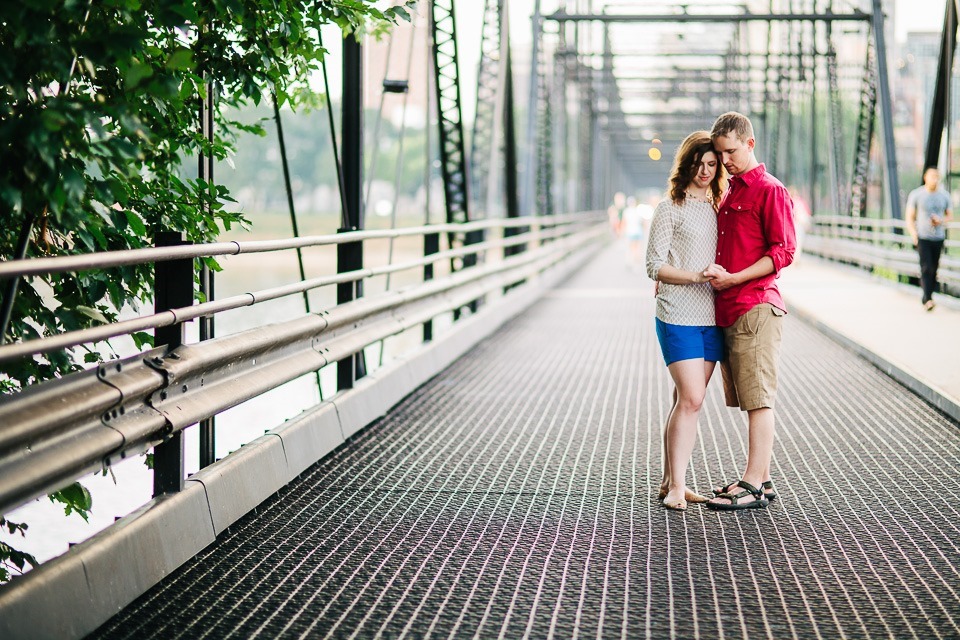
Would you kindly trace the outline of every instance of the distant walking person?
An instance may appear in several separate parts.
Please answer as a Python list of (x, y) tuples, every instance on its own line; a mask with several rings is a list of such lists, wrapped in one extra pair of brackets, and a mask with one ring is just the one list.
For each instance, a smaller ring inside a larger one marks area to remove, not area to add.
[(723, 352), (723, 337), (715, 322), (714, 295), (704, 271), (714, 260), (717, 238), (716, 206), (723, 188), (723, 173), (708, 132), (698, 131), (689, 135), (679, 147), (670, 175), (668, 197), (656, 206), (650, 227), (646, 258), (648, 276), (657, 282), (656, 330), (664, 360), (675, 385), (672, 407), (667, 419), (663, 442), (663, 473), (658, 494), (666, 508), (683, 511), (689, 502), (706, 502), (705, 498), (686, 487), (685, 475), (696, 439), (697, 423), (707, 384)]
[(713, 490), (716, 496), (707, 503), (708, 508), (726, 510), (765, 507), (776, 495), (773, 489), (770, 467), (774, 438), (774, 406), (777, 388), (777, 375), (783, 318), (786, 308), (776, 284), (779, 271), (793, 262), (796, 242), (791, 198), (786, 188), (756, 159), (754, 131), (749, 118), (737, 112), (728, 112), (717, 119), (711, 132), (715, 150), (731, 177), (729, 187), (719, 205), (716, 261), (705, 272), (716, 292), (716, 323), (723, 328), (726, 345), (726, 359), (722, 370), (727, 404), (747, 412), (749, 432), (747, 465), (740, 479)]
[(932, 295), (937, 288), (937, 274), (939, 262), (945, 239), (945, 225), (952, 220), (952, 211), (950, 195), (940, 185), (940, 172), (932, 167), (926, 169), (923, 175), (924, 185), (913, 190), (908, 196), (906, 210), (906, 225), (914, 245), (918, 249), (921, 275), (922, 303), (926, 311), (932, 311), (935, 306)]
[(644, 235), (643, 224), (643, 212), (635, 197), (632, 196), (627, 198), (627, 205), (623, 212), (622, 219), (622, 235), (626, 237), (628, 243), (627, 256), (627, 264), (632, 267), (641, 262), (641, 248)]

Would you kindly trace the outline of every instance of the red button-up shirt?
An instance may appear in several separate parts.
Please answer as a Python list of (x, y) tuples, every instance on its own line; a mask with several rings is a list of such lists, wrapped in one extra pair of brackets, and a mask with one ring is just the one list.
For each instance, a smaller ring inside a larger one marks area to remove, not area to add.
[(786, 312), (786, 308), (775, 281), (781, 269), (792, 263), (796, 246), (796, 235), (793, 218), (793, 203), (787, 189), (761, 165), (743, 174), (731, 177), (728, 189), (721, 200), (718, 210), (718, 238), (716, 262), (733, 274), (749, 267), (766, 255), (772, 259), (775, 272), (716, 293), (716, 321), (719, 326), (730, 326), (741, 316), (758, 304), (769, 303)]

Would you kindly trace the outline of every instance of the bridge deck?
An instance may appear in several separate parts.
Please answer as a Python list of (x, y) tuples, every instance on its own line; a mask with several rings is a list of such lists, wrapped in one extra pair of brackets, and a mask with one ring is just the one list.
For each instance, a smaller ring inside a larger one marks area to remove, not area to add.
[[(289, 637), (480, 637), (823, 638), (856, 637), (937, 638), (960, 637), (960, 444), (959, 426), (863, 360), (790, 315), (786, 323), (773, 474), (782, 498), (766, 510), (722, 514), (693, 505), (685, 514), (665, 511), (654, 498), (660, 467), (660, 430), (668, 410), (671, 387), (653, 333), (651, 285), (644, 275), (625, 270), (621, 249), (607, 251), (580, 273), (397, 406), (387, 417), (360, 434), (228, 530), (217, 542), (97, 631), (98, 638)], [(718, 376), (709, 388), (690, 477), (700, 491), (736, 476), (746, 448), (745, 417), (723, 406)]]

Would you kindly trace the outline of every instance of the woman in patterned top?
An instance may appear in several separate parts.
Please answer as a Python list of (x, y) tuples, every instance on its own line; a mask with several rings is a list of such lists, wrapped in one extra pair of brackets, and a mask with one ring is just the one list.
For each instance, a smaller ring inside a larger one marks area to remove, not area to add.
[(705, 498), (686, 487), (685, 476), (696, 438), (698, 418), (708, 382), (723, 353), (723, 333), (715, 325), (714, 294), (704, 270), (715, 261), (717, 238), (716, 208), (725, 184), (723, 169), (714, 151), (709, 131), (698, 131), (689, 135), (680, 146), (671, 171), (668, 197), (657, 206), (650, 228), (646, 259), (648, 276), (657, 282), (656, 330), (663, 356), (674, 383), (673, 405), (666, 421), (663, 444), (663, 474), (658, 495), (666, 508), (684, 511), (688, 502), (706, 502)]

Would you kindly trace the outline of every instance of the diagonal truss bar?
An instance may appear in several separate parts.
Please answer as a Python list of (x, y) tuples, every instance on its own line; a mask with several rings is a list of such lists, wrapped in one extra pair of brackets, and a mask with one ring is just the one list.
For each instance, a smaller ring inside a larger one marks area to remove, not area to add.
[(460, 90), (454, 7), (454, 0), (434, 0), (431, 4), (430, 22), (434, 63), (434, 73), (438, 110), (441, 165), (446, 203), (447, 223), (453, 223), (469, 221), (468, 202), (468, 185)]
[(496, 118), (499, 92), (501, 37), (500, 29), (501, 23), (500, 17), (503, 0), (485, 0), (481, 33), (481, 51), (478, 74), (477, 100), (470, 154), (470, 194), (479, 210), (491, 214), (487, 210), (490, 175), (494, 164), (491, 156), (499, 150), (493, 148), (500, 136), (501, 124)]
[(894, 219), (902, 219), (902, 205), (900, 197), (900, 185), (897, 164), (896, 149), (893, 131), (892, 98), (888, 74), (884, 16), (880, 0), (873, 0), (873, 13), (871, 22), (875, 44), (878, 97), (883, 130), (885, 172), (886, 184), (891, 214)]
[(958, 20), (956, 0), (947, 0), (944, 21), (937, 73), (926, 147), (925, 152), (924, 169), (939, 166), (940, 150), (949, 102), (947, 89), (950, 85), (956, 46), (956, 36), (958, 28)]

